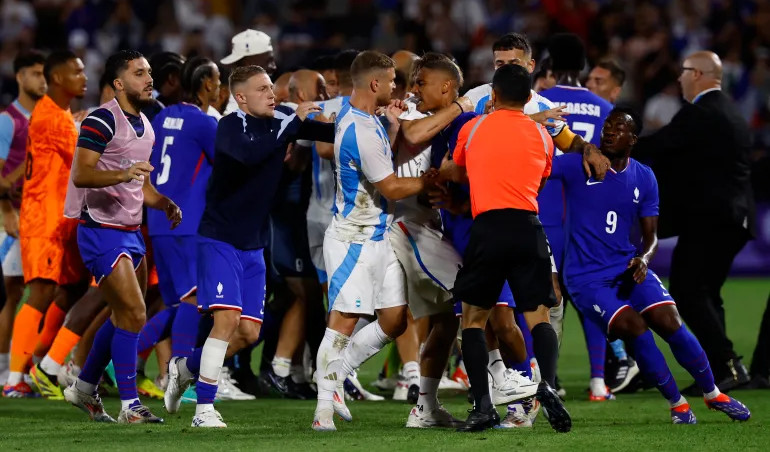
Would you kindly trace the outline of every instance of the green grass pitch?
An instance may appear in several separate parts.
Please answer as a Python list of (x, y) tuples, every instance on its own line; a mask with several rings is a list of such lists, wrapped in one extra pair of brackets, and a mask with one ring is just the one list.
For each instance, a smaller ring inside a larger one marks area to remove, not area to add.
[[(388, 451), (503, 450), (519, 449), (564, 450), (668, 451), (673, 450), (770, 450), (770, 391), (737, 391), (732, 393), (752, 409), (752, 419), (745, 423), (730, 422), (724, 414), (708, 411), (702, 401), (689, 398), (699, 422), (694, 426), (677, 426), (670, 424), (667, 405), (655, 390), (618, 396), (618, 400), (604, 403), (587, 402), (588, 363), (584, 339), (571, 309), (567, 314), (558, 372), (568, 392), (566, 405), (573, 417), (573, 431), (567, 434), (556, 434), (540, 415), (533, 429), (489, 431), (475, 434), (462, 434), (447, 430), (414, 430), (404, 428), (410, 405), (396, 402), (348, 402), (355, 420), (350, 424), (337, 420), (338, 433), (319, 434), (310, 430), (315, 402), (309, 401), (288, 401), (277, 399), (260, 399), (256, 401), (219, 403), (218, 407), (229, 427), (221, 431), (197, 430), (190, 427), (194, 406), (184, 404), (179, 414), (165, 416), (167, 424), (159, 426), (101, 425), (89, 422), (83, 413), (63, 402), (0, 399), (0, 451), (24, 450), (47, 451), (155, 450), (223, 451), (256, 450), (273, 451), (344, 450)], [(750, 279), (731, 279), (725, 287), (729, 333), (748, 365), (770, 286), (770, 280)], [(442, 396), (446, 408), (463, 419), (468, 406), (463, 394)], [(364, 366), (359, 377), (365, 385), (374, 378), (384, 358), (381, 353)], [(661, 346), (681, 388), (693, 381), (675, 362), (666, 348)], [(116, 417), (120, 402), (115, 395), (104, 400), (107, 410)], [(158, 415), (164, 414), (161, 401), (148, 401)]]

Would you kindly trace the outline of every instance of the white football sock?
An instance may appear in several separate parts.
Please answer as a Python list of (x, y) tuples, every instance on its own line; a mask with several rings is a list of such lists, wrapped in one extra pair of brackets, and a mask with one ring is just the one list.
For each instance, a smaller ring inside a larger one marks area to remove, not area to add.
[(58, 363), (51, 358), (47, 354), (43, 359), (40, 364), (40, 368), (48, 375), (57, 376), (59, 370), (61, 369), (62, 365)]
[(217, 384), (225, 357), (227, 348), (229, 342), (209, 337), (206, 340), (202, 349), (199, 376), (204, 378), (204, 381), (209, 381), (209, 384)]
[(420, 371), (419, 364), (415, 361), (411, 361), (403, 364), (403, 374), (407, 380), (408, 385), (419, 385), (420, 379)]
[(494, 384), (497, 385), (501, 384), (503, 381), (506, 368), (499, 349), (495, 349), (488, 352), (488, 373), (492, 376)]
[(563, 329), (564, 304), (563, 299), (557, 307), (550, 308), (549, 313), (550, 319), (550, 323), (556, 334), (559, 347), (561, 346)]
[(679, 406), (683, 405), (687, 403), (686, 399), (682, 396), (680, 394), (680, 398), (675, 402), (670, 402), (670, 404), (671, 408), (675, 408)]
[(424, 412), (429, 412), (439, 406), (437, 395), (438, 388), (440, 383), (440, 378), (420, 377), (420, 391), (417, 405), (422, 407)]
[(196, 407), (195, 411), (195, 415), (198, 415), (204, 412), (214, 410), (214, 408), (213, 404), (197, 404)]
[(84, 381), (78, 378), (75, 383), (75, 387), (80, 391), (87, 394), (92, 395), (95, 393), (96, 389), (96, 385)]
[(607, 390), (605, 382), (603, 378), (590, 378), (590, 390), (594, 396), (602, 396), (607, 395)]
[(275, 356), (272, 361), (272, 368), (274, 372), (277, 376), (285, 378), (289, 376), (291, 367), (291, 359)]
[(338, 381), (345, 381), (339, 374), (331, 376), (329, 370), (330, 364), (339, 369), (342, 352), (347, 346), (351, 338), (330, 328), (327, 328), (317, 354), (317, 362), (316, 381), (318, 392), (318, 403), (317, 410), (328, 409), (332, 409), (332, 402)]
[(394, 339), (385, 334), (378, 322), (373, 322), (360, 330), (357, 334), (353, 335), (348, 346), (343, 352), (342, 373), (346, 376), (353, 372), (353, 370), (359, 367), (367, 360), (379, 351)]
[(132, 398), (134, 399), (125, 400), (121, 400), (121, 411), (129, 409), (131, 405), (135, 403), (139, 403), (139, 399), (137, 398)]
[(715, 398), (719, 396), (721, 392), (716, 385), (714, 390), (708, 393), (704, 393), (704, 397), (706, 400), (710, 400)]
[(18, 384), (22, 381), (23, 377), (23, 373), (21, 372), (13, 372), (13, 371), (9, 373), (8, 378), (6, 384), (10, 386), (14, 386)]

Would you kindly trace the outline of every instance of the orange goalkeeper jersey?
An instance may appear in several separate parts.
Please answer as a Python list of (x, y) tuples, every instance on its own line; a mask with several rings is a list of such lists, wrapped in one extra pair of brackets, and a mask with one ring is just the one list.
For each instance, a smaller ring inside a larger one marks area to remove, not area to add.
[(29, 124), (25, 178), (23, 185), (20, 218), (20, 236), (25, 237), (36, 237), (59, 238), (72, 231), (68, 228), (59, 228), (64, 220), (63, 213), (70, 172), (78, 137), (78, 133), (70, 110), (61, 108), (47, 95), (40, 99), (32, 112)]

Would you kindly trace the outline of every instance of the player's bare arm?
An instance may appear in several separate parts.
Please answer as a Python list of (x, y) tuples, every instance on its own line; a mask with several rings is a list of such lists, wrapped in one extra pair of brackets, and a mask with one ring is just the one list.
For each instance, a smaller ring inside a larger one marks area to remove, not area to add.
[(566, 153), (575, 152), (582, 152), (584, 169), (587, 175), (593, 175), (596, 180), (603, 180), (610, 166), (610, 162), (595, 145), (585, 141), (580, 135), (573, 132), (565, 125), (561, 132), (554, 138), (554, 144), (561, 150)]
[(643, 217), (639, 220), (642, 232), (643, 246), (643, 253), (639, 256), (633, 258), (629, 263), (627, 268), (632, 272), (632, 277), (637, 284), (641, 283), (646, 279), (648, 264), (655, 254), (657, 250), (658, 246), (657, 228), (658, 222), (658, 216)]
[(410, 197), (423, 191), (429, 183), (426, 177), (408, 177), (400, 178), (393, 173), (382, 180), (373, 184), (378, 191), (389, 200), (394, 201)]
[(76, 150), (72, 168), (72, 179), (75, 186), (79, 188), (102, 188), (116, 185), (134, 180), (142, 181), (149, 176), (153, 168), (148, 162), (136, 162), (128, 168), (124, 170), (97, 170), (96, 166), (102, 154), (98, 152), (80, 147)]
[(427, 142), (450, 124), (456, 117), (465, 112), (473, 111), (473, 106), (470, 100), (466, 97), (460, 97), (450, 105), (438, 111), (434, 114), (424, 118), (406, 121), (401, 121), (402, 136), (411, 144), (419, 144)]
[(544, 110), (534, 114), (528, 115), (532, 120), (541, 124), (545, 126), (553, 125), (553, 121), (566, 121), (566, 117), (570, 114), (565, 111), (566, 107), (565, 105), (561, 105), (548, 110)]
[(171, 199), (159, 193), (151, 182), (149, 177), (145, 177), (143, 184), (144, 205), (151, 208), (164, 211), (168, 220), (171, 222), (171, 229), (175, 228), (182, 222), (182, 211)]

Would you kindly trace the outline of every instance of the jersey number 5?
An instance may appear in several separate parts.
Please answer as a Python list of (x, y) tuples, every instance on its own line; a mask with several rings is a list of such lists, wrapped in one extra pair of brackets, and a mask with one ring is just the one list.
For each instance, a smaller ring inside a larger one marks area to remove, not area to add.
[(166, 183), (169, 179), (170, 169), (172, 161), (170, 155), (166, 153), (167, 147), (173, 144), (174, 140), (174, 136), (166, 136), (164, 139), (161, 156), (161, 170), (157, 177), (156, 181), (156, 185), (161, 185)]
[(583, 122), (574, 122), (572, 125), (572, 130), (576, 132), (583, 132), (583, 137), (586, 142), (591, 142), (595, 131), (595, 127), (594, 124)]

